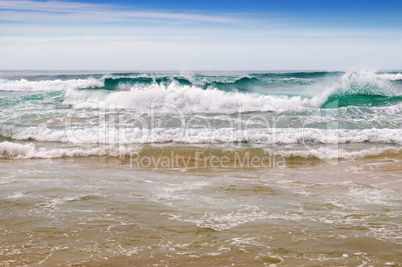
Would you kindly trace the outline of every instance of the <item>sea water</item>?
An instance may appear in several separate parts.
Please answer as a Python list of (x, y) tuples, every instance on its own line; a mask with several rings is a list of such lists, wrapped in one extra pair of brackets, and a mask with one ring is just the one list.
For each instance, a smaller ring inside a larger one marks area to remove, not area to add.
[(37, 265), (114, 265), (185, 266), (192, 265), (247, 266), (340, 265), (363, 266), (398, 266), (402, 260), (401, 159), (402, 129), (402, 73), (361, 70), (357, 72), (168, 72), (0, 71), (0, 263), (6, 266)]

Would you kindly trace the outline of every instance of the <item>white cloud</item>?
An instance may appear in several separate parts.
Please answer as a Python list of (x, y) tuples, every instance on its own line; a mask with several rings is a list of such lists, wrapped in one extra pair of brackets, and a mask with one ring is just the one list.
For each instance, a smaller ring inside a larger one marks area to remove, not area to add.
[(122, 22), (135, 21), (140, 19), (159, 20), (189, 21), (219, 23), (232, 23), (240, 21), (232, 17), (220, 15), (210, 15), (191, 13), (167, 12), (133, 11), (128, 11), (113, 5), (89, 4), (72, 2), (56, 1), (39, 2), (35, 1), (10, 1), (6, 0), (0, 2), (0, 14), (2, 20), (30, 22), (46, 22), (57, 21), (65, 23), (78, 21), (103, 22)]
[(145, 69), (162, 70), (217, 69), (221, 70), (262, 69), (341, 69), (366, 66), (377, 69), (386, 68), (400, 68), (402, 49), (402, 34), (400, 30), (389, 30), (308, 27), (304, 26), (301, 20), (275, 16), (271, 19), (260, 14), (255, 16), (247, 15), (211, 14), (131, 10), (124, 10), (120, 7), (111, 5), (87, 4), (62, 1), (39, 2), (35, 1), (0, 1), (0, 69), (14, 68), (19, 69)]

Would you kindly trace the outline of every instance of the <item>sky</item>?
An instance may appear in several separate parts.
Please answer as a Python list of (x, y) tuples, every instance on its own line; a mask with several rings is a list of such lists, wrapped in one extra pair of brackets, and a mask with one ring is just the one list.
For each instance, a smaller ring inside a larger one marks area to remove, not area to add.
[(392, 69), (402, 69), (402, 1), (342, 1), (291, 1), (287, 0), (277, 1), (235, 0), (205, 1), (128, 1), (82, 0), (68, 1), (0, 0), (0, 69), (98, 70), (311, 70)]

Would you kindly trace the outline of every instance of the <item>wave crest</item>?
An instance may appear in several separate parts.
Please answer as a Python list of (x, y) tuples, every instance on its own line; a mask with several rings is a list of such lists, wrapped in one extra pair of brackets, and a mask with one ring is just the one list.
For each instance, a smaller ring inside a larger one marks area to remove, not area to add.
[(25, 79), (15, 80), (10, 80), (0, 79), (0, 91), (26, 92), (36, 92), (55, 91), (77, 89), (83, 89), (94, 88), (103, 86), (103, 82), (94, 78), (90, 78), (86, 79), (82, 79), (60, 80), (53, 80), (33, 81), (29, 81)]

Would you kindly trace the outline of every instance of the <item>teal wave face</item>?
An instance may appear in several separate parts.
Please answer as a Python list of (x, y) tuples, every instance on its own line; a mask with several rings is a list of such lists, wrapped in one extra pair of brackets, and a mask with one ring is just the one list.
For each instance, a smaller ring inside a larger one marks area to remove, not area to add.
[(11, 107), (18, 105), (29, 104), (35, 104), (44, 105), (51, 104), (49, 105), (59, 104), (63, 102), (64, 96), (64, 91), (56, 91), (54, 92), (49, 92), (29, 94), (13, 93), (8, 93), (7, 96), (0, 97), (0, 107), (4, 108)]
[(268, 85), (267, 84), (257, 78), (253, 77), (243, 77), (241, 78), (236, 80), (232, 82), (220, 82), (215, 81), (210, 83), (206, 83), (203, 87), (205, 89), (210, 88), (214, 88), (225, 91), (231, 91), (235, 90), (245, 92), (252, 92), (256, 89), (261, 88)]
[(334, 105), (335, 102), (337, 107), (360, 106), (371, 106), (376, 107), (381, 106), (394, 105), (402, 102), (402, 96), (389, 97), (385, 96), (377, 95), (368, 95), (358, 94), (356, 95), (345, 95), (341, 96), (337, 95), (330, 96), (326, 102), (320, 107), (322, 108), (335, 106)]
[(109, 90), (113, 90), (111, 91), (118, 90), (127, 89), (133, 86), (149, 86), (153, 84), (167, 86), (174, 82), (181, 86), (190, 86), (193, 84), (187, 79), (182, 77), (176, 76), (168, 77), (170, 76), (160, 77), (126, 77), (112, 77), (104, 79), (104, 89)]
[(358, 75), (353, 75), (349, 74), (342, 77), (342, 80), (333, 88), (337, 88), (331, 94), (322, 106), (323, 108), (336, 100), (339, 107), (354, 106), (381, 106), (392, 105), (400, 103), (402, 99), (402, 88), (395, 82), (398, 80), (392, 80), (382, 79), (377, 76), (365, 76), (361, 77)]
[[(153, 75), (142, 76), (139, 74), (129, 73), (131, 74), (113, 74), (103, 79), (104, 86), (97, 89), (101, 89), (114, 91), (123, 90), (130, 90), (130, 87), (143, 87), (155, 85), (168, 87), (173, 83), (178, 86), (195, 86), (204, 89), (216, 89), (226, 91), (256, 92), (267, 93), (267, 91), (284, 90), (298, 86), (304, 86), (313, 84), (325, 77), (330, 77), (337, 76), (338, 73), (319, 72), (313, 73), (283, 73), (243, 74), (215, 76), (203, 75), (197, 74), (192, 76), (191, 79), (178, 75), (167, 75), (163, 76)], [(284, 93), (279, 91), (275, 93)]]
[(293, 78), (312, 79), (317, 78), (334, 77), (338, 77), (344, 74), (344, 72), (337, 72), (339, 71), (331, 72), (321, 71), (318, 71), (314, 72), (293, 72), (273, 73), (251, 73), (250, 75), (262, 78), (274, 79)]

